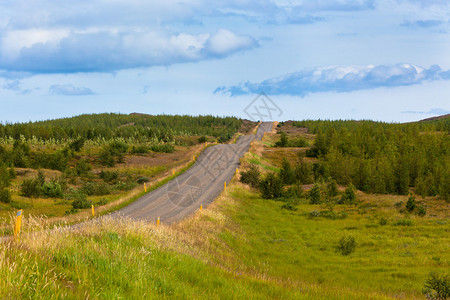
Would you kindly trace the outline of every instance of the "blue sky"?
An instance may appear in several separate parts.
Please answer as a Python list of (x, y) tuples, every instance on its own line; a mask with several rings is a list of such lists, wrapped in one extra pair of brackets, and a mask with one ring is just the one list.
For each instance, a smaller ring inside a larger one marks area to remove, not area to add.
[(450, 0), (303, 0), (159, 1), (113, 0), (48, 1), (0, 0), (0, 121), (7, 122), (36, 120), (100, 112), (233, 115), (247, 118), (246, 108), (263, 91), (280, 110), (273, 118), (278, 120), (297, 119), (369, 119), (400, 122), (411, 121), (450, 112)]

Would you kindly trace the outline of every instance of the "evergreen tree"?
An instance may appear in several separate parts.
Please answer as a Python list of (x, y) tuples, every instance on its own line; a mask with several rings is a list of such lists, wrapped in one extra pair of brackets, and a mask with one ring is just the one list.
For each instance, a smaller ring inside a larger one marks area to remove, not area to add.
[(353, 184), (351, 182), (348, 187), (346, 189), (339, 202), (339, 203), (344, 204), (356, 204), (356, 190)]
[(319, 184), (316, 182), (311, 189), (308, 194), (310, 200), (310, 204), (319, 204), (322, 202), (321, 191)]
[(281, 170), (280, 168), (280, 177), (284, 184), (292, 184), (294, 181), (294, 173), (291, 166), (290, 162), (285, 158), (283, 158)]

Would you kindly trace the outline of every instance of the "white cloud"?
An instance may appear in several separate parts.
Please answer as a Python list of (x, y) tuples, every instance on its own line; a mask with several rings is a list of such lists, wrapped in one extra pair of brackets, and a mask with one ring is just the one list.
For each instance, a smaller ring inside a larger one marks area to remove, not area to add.
[(396, 65), (382, 65), (376, 66), (372, 65), (360, 66), (329, 66), (308, 70), (304, 70), (265, 80), (259, 83), (254, 83), (246, 82), (235, 86), (227, 87), (220, 87), (216, 89), (215, 93), (222, 93), (234, 96), (244, 94), (256, 94), (262, 92), (273, 95), (291, 95), (303, 97), (311, 93), (326, 92), (330, 91), (339, 92), (346, 92), (384, 87), (405, 86), (419, 84), (428, 80), (447, 80), (447, 72), (442, 72), (440, 67), (435, 65), (427, 69), (411, 64), (398, 64)]

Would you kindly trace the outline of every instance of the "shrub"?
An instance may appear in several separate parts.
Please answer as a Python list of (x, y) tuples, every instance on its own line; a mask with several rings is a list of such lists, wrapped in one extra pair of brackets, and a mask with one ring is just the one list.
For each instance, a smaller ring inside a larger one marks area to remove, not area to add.
[(75, 165), (75, 171), (78, 176), (85, 175), (90, 171), (91, 171), (92, 167), (88, 159), (81, 159), (77, 161)]
[(289, 162), (286, 158), (283, 158), (281, 170), (280, 168), (280, 178), (283, 182), (285, 184), (292, 184), (294, 180), (294, 173), (290, 163)]
[(10, 179), (10, 174), (6, 167), (4, 165), (0, 167), (0, 188), (4, 188), (9, 187), (11, 182)]
[(150, 150), (154, 152), (169, 153), (173, 153), (174, 151), (174, 146), (170, 144), (160, 144), (156, 145), (152, 145), (150, 148)]
[(100, 174), (100, 178), (102, 179), (106, 182), (110, 182), (118, 179), (119, 175), (118, 172), (114, 171), (104, 171), (102, 170)]
[(137, 181), (139, 183), (137, 184), (142, 184), (150, 181), (148, 177), (142, 176), (140, 177), (139, 177)]
[(109, 150), (110, 149), (105, 148), (100, 152), (99, 159), (100, 163), (105, 166), (112, 167), (116, 166), (115, 165), (115, 161), (114, 157)]
[(340, 239), (336, 247), (337, 251), (341, 253), (343, 256), (347, 256), (354, 252), (356, 248), (356, 241), (354, 237), (349, 235), (350, 236), (345, 236)]
[(262, 194), (262, 197), (266, 199), (272, 199), (281, 197), (283, 192), (283, 184), (281, 180), (277, 175), (273, 173), (269, 173), (265, 178), (265, 179), (260, 182), (260, 190)]
[(88, 201), (85, 194), (79, 191), (73, 191), (72, 194), (72, 196), (74, 199), (72, 203), (73, 210), (74, 209), (81, 209), (90, 208), (92, 204), (91, 201)]
[(416, 210), (417, 215), (422, 217), (426, 215), (426, 210), (425, 208), (421, 206), (417, 206), (417, 212)]
[(327, 189), (327, 196), (331, 198), (334, 197), (336, 197), (338, 194), (338, 189), (336, 180), (332, 179), (328, 182), (326, 189)]
[(111, 188), (108, 184), (104, 183), (87, 182), (83, 185), (82, 190), (82, 192), (87, 195), (90, 196), (98, 196), (107, 195), (111, 193)]
[(72, 151), (77, 152), (79, 152), (83, 147), (85, 143), (85, 139), (83, 138), (79, 138), (71, 143), (70, 143), (69, 147)]
[(14, 166), (11, 166), (8, 171), (9, 171), (9, 176), (11, 179), (15, 179), (17, 176), (16, 171)]
[(306, 147), (310, 146), (308, 142), (304, 139), (300, 137), (299, 138), (291, 139), (288, 143), (288, 147)]
[(246, 171), (242, 171), (241, 174), (240, 181), (245, 184), (247, 184), (255, 188), (259, 187), (261, 174), (259, 168), (256, 164), (250, 164), (250, 168)]
[(283, 197), (287, 198), (288, 199), (298, 199), (302, 197), (303, 195), (303, 189), (301, 184), (296, 184), (292, 186), (288, 188), (288, 190), (283, 193)]
[(416, 203), (415, 198), (411, 193), (410, 196), (407, 201), (405, 206), (407, 210), (407, 211), (412, 212), (416, 207)]
[(422, 291), (426, 298), (431, 299), (437, 299), (442, 300), (447, 299), (450, 295), (450, 279), (449, 275), (443, 275), (441, 276), (435, 272), (431, 272), (425, 282), (424, 287)]
[(204, 143), (208, 141), (207, 140), (206, 136), (202, 136), (198, 138), (198, 142), (200, 143)]
[(383, 226), (388, 224), (388, 219), (385, 217), (381, 217), (379, 221), (379, 225)]
[(134, 146), (134, 144), (131, 150), (131, 153), (136, 154), (144, 154), (148, 153), (150, 149), (149, 147), (145, 145), (142, 145)]
[(0, 202), (5, 203), (7, 204), (11, 202), (11, 194), (9, 190), (4, 188), (0, 188)]
[(275, 143), (275, 146), (278, 147), (287, 147), (288, 145), (288, 138), (286, 134), (287, 133), (281, 132), (281, 135), (280, 140)]
[(320, 187), (318, 183), (314, 183), (313, 187), (311, 189), (308, 194), (308, 196), (310, 200), (310, 204), (319, 204), (322, 202), (321, 195)]
[(356, 204), (356, 194), (355, 192), (356, 190), (353, 184), (351, 182), (348, 187), (346, 189), (339, 202), (341, 204)]
[(39, 197), (41, 192), (41, 186), (36, 178), (32, 179), (33, 178), (27, 178), (29, 179), (24, 179), (20, 187), (20, 194), (25, 197)]
[(112, 142), (108, 145), (108, 147), (110, 150), (111, 154), (116, 155), (122, 154), (126, 153), (129, 147), (126, 143), (117, 140)]
[(41, 192), (43, 196), (53, 198), (62, 198), (63, 196), (63, 189), (60, 183), (54, 180), (53, 180), (49, 182), (44, 182), (44, 183), (41, 187)]

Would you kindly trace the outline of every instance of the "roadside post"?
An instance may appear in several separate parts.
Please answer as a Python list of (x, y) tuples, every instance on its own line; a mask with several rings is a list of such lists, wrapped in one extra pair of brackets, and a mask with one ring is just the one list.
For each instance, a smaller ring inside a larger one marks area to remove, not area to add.
[(23, 211), (22, 209), (18, 211), (17, 210), (16, 217), (14, 231), (14, 236), (18, 236), (21, 230), (21, 220)]

